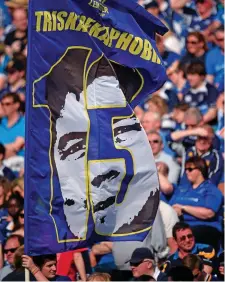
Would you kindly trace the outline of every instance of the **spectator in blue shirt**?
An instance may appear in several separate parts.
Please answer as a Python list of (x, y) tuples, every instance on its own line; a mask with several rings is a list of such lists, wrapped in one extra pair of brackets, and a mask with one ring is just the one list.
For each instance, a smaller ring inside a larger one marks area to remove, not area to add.
[(191, 254), (195, 254), (199, 256), (200, 256), (203, 261), (204, 267), (204, 271), (209, 274), (211, 273), (213, 269), (213, 265), (216, 257), (216, 255), (215, 251), (212, 246), (208, 246), (210, 245), (196, 243), (195, 237), (191, 228), (190, 225), (184, 222), (179, 222), (174, 225), (173, 230), (173, 237), (175, 240), (177, 244), (178, 248), (176, 252), (170, 256), (166, 262), (163, 267), (165, 269), (165, 273), (169, 271), (171, 267), (174, 267), (182, 265), (182, 261), (187, 255)]
[(215, 31), (215, 42), (217, 46), (208, 52), (206, 59), (207, 80), (211, 83), (213, 83), (217, 87), (219, 92), (223, 92), (224, 90), (224, 28), (225, 27), (221, 26)]
[(207, 45), (205, 38), (203, 34), (197, 31), (195, 31), (189, 33), (186, 40), (186, 47), (187, 51), (185, 55), (181, 58), (181, 64), (185, 65), (189, 65), (190, 63), (197, 62), (201, 62), (205, 64), (205, 60), (208, 48)]
[(219, 189), (208, 180), (208, 168), (205, 160), (199, 157), (193, 157), (185, 162), (185, 169), (187, 177), (191, 184), (191, 187), (186, 187), (180, 186), (174, 193), (171, 203), (179, 216), (182, 217), (185, 222), (191, 225), (197, 242), (212, 245), (217, 251), (219, 248), (222, 230), (222, 212), (223, 196)]
[(188, 66), (187, 71), (187, 79), (191, 87), (187, 93), (183, 96), (183, 102), (188, 103), (192, 107), (196, 107), (200, 110), (203, 115), (203, 122), (208, 123), (212, 121), (216, 118), (217, 114), (216, 105), (216, 101), (219, 95), (219, 94), (216, 88), (205, 80), (206, 75), (206, 71), (203, 63), (197, 62), (198, 63), (193, 63)]
[(1, 102), (5, 116), (2, 119), (0, 126), (0, 142), (5, 146), (6, 150), (6, 158), (17, 155), (24, 156), (25, 129), (25, 121), (24, 117), (20, 113), (20, 100), (18, 95), (14, 93), (7, 93), (3, 98)]

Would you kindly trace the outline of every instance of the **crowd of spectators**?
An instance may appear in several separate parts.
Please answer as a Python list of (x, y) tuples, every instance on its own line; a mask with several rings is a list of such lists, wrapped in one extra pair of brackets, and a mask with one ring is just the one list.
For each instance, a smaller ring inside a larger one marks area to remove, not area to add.
[(28, 0), (0, 0), (0, 281), (24, 281), (24, 268), (30, 269), (30, 281), (49, 281), (109, 281), (113, 280), (154, 281), (224, 281), (224, 214), (223, 210), (224, 200), (224, 2), (220, 0), (144, 0), (138, 1), (146, 10), (163, 21), (170, 31), (164, 36), (156, 35), (156, 43), (167, 71), (168, 79), (162, 88), (136, 107), (135, 112), (145, 131), (155, 159), (158, 171), (161, 195), (159, 208), (154, 225), (143, 242), (104, 242), (82, 249), (60, 254), (51, 254), (34, 258), (24, 255), (24, 186), (25, 114), (27, 38), (28, 21), (27, 14)]

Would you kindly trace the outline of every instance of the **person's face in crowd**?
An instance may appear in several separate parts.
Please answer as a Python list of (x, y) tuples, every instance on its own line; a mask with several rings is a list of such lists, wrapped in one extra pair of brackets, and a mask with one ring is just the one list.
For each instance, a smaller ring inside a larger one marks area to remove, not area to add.
[(191, 229), (187, 228), (188, 229), (182, 229), (176, 232), (176, 241), (178, 245), (178, 248), (183, 251), (188, 252), (192, 250), (195, 244), (195, 239), (193, 233)]
[(154, 112), (159, 113), (160, 111), (159, 107), (154, 103), (150, 100), (150, 101), (147, 102), (148, 107), (148, 111), (150, 112)]
[(177, 123), (182, 124), (180, 123), (184, 122), (184, 118), (185, 112), (178, 109), (174, 109), (172, 115), (173, 121), (174, 119)]
[(215, 41), (218, 46), (224, 51), (224, 33), (221, 31), (217, 31), (215, 35)]
[(160, 129), (160, 125), (161, 125), (160, 119), (156, 119), (155, 120), (154, 113), (149, 112), (145, 114), (142, 121), (142, 125), (145, 131), (147, 132), (151, 130), (158, 130)]
[(18, 111), (20, 105), (19, 104), (14, 102), (12, 97), (6, 97), (2, 99), (1, 104), (2, 107), (4, 112), (4, 116), (8, 117), (9, 116), (13, 113), (17, 111)]
[(210, 135), (210, 132), (209, 135), (207, 137), (203, 137), (199, 136), (198, 137), (195, 143), (195, 146), (197, 150), (198, 151), (203, 154), (204, 153), (208, 151), (209, 151), (212, 146), (213, 140), (213, 136)]
[(184, 122), (186, 127), (186, 129), (192, 129), (197, 127), (198, 125), (197, 118), (196, 120), (195, 116), (192, 117), (184, 118)]
[(6, 242), (4, 249), (4, 252), (6, 259), (7, 260), (9, 264), (13, 264), (15, 250), (16, 251), (20, 246), (19, 242), (17, 238), (12, 238), (10, 239)]
[(213, 1), (211, 0), (205, 0), (203, 1), (199, 1), (196, 3), (196, 7), (198, 12), (200, 15), (204, 15), (207, 12), (211, 10), (212, 10), (213, 6)]
[(19, 214), (19, 218), (18, 218), (20, 226), (24, 226), (24, 210), (22, 210)]
[(187, 79), (190, 85), (193, 89), (197, 89), (200, 85), (201, 87), (201, 85), (205, 79), (205, 77), (198, 74), (187, 74)]
[(15, 217), (19, 211), (20, 207), (20, 206), (17, 200), (15, 199), (11, 199), (8, 203), (8, 212), (10, 216)]
[(189, 53), (194, 55), (202, 49), (204, 45), (204, 42), (199, 41), (198, 38), (193, 35), (191, 35), (187, 37), (187, 39), (186, 43), (187, 49)]
[(53, 279), (56, 275), (56, 260), (53, 260), (49, 261), (49, 260), (45, 262), (41, 269), (42, 274), (48, 279)]
[(179, 81), (181, 77), (181, 72), (176, 69), (169, 68), (167, 72), (168, 77), (172, 82), (174, 85), (178, 85)]
[(185, 166), (185, 171), (187, 175), (188, 180), (193, 184), (198, 179), (201, 174), (200, 170), (193, 164), (189, 163)]
[(9, 69), (7, 73), (8, 75), (8, 83), (12, 85), (13, 85), (17, 82), (23, 77), (24, 73), (24, 71), (18, 71), (18, 70), (11, 68), (13, 69)]
[(131, 268), (133, 276), (133, 277), (137, 278), (148, 273), (149, 269), (151, 269), (153, 264), (153, 262), (151, 260), (147, 259), (141, 262), (136, 264), (132, 264), (131, 262), (130, 266), (131, 264)]
[(12, 191), (15, 195), (15, 193), (19, 193), (22, 198), (24, 198), (24, 190), (18, 185), (14, 186), (12, 189)]
[(165, 49), (164, 43), (163, 36), (157, 35), (156, 38), (156, 42), (159, 53), (162, 54), (164, 53)]
[(27, 14), (25, 10), (21, 8), (22, 9), (16, 9), (13, 13), (13, 23), (16, 27), (16, 29), (23, 32), (26, 31), (28, 24)]
[(163, 146), (162, 141), (160, 137), (156, 134), (149, 134), (148, 137), (149, 142), (152, 149), (153, 154), (154, 156), (157, 155), (161, 150), (162, 152)]

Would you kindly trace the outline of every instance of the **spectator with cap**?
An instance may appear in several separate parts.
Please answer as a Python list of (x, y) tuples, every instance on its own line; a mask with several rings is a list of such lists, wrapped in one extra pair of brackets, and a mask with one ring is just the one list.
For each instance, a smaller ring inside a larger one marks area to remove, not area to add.
[(173, 183), (177, 183), (179, 178), (180, 172), (180, 167), (178, 164), (170, 155), (163, 151), (163, 147), (164, 148), (162, 139), (160, 135), (157, 131), (150, 131), (147, 135), (149, 142), (150, 145), (152, 149), (153, 155), (155, 159), (156, 162), (163, 162), (167, 164), (169, 168), (169, 173), (168, 177), (169, 181)]
[(24, 148), (23, 150), (25, 139), (25, 119), (20, 113), (20, 105), (21, 101), (18, 95), (13, 93), (8, 93), (2, 98), (1, 103), (5, 115), (1, 122), (0, 127), (0, 142), (4, 145), (6, 149), (6, 153), (5, 157), (8, 158), (17, 155), (24, 156)]
[[(2, 281), (2, 279), (10, 273), (13, 272), (14, 268), (13, 264), (15, 252), (19, 247), (23, 245), (24, 242), (23, 237), (22, 237), (18, 235), (11, 235), (7, 240), (3, 248), (3, 252), (6, 258), (6, 263), (8, 263), (4, 265), (2, 269), (0, 269), (0, 281)], [(4, 260), (3, 259), (3, 256), (0, 256), (0, 261)]]
[(196, 63), (192, 63), (188, 66), (187, 71), (187, 79), (191, 87), (187, 93), (183, 97), (183, 102), (188, 103), (192, 107), (196, 107), (200, 110), (203, 115), (203, 122), (206, 123), (212, 122), (216, 118), (217, 114), (216, 107), (216, 101), (219, 94), (216, 88), (211, 84), (206, 81), (206, 72), (205, 67), (203, 63), (198, 62)]
[(16, 53), (22, 52), (26, 46), (27, 44), (27, 30), (28, 26), (27, 11), (23, 8), (12, 9), (12, 22), (16, 29), (12, 31), (7, 34), (5, 40), (6, 49), (6, 53), (10, 56), (11, 56)]
[(1, 97), (4, 97), (4, 94), (9, 93), (17, 93), (20, 97), (20, 98), (23, 102), (25, 98), (26, 86), (25, 76), (26, 68), (26, 58), (22, 55), (18, 56), (15, 56), (13, 60), (9, 62), (6, 68), (6, 72), (8, 77), (7, 81), (7, 85), (2, 89), (1, 93)]
[(190, 226), (186, 223), (182, 222), (179, 222), (174, 225), (173, 230), (173, 236), (176, 242), (177, 242), (178, 248), (176, 252), (169, 257), (167, 261), (164, 265), (164, 270), (167, 274), (171, 267), (180, 266), (182, 265), (182, 261), (187, 255), (191, 254), (195, 254), (201, 257), (203, 261), (204, 267), (204, 271), (209, 274), (213, 271), (213, 266), (216, 258), (216, 254), (214, 248), (209, 245), (196, 243), (194, 235)]
[(222, 233), (222, 214), (223, 196), (219, 189), (208, 180), (208, 168), (205, 160), (199, 157), (190, 157), (185, 164), (185, 171), (188, 179), (191, 184), (190, 186), (186, 186), (182, 185), (176, 189), (171, 200), (171, 204), (179, 216), (187, 223), (192, 226), (192, 229), (195, 235), (196, 241), (200, 243), (205, 243), (211, 245), (218, 251), (220, 246)]
[(3, 164), (3, 161), (5, 157), (5, 149), (4, 145), (0, 143), (0, 176), (4, 176), (5, 177), (11, 181), (15, 179), (16, 177), (12, 170)]
[(134, 280), (132, 281), (140, 281), (141, 276), (146, 275), (148, 275), (152, 277), (157, 281), (166, 281), (168, 280), (166, 275), (159, 270), (153, 254), (148, 248), (137, 248), (132, 254), (130, 261), (130, 266), (133, 274)]
[(215, 85), (221, 94), (224, 90), (224, 26), (220, 26), (215, 32), (214, 34), (216, 47), (215, 47), (209, 51), (206, 57), (206, 62), (207, 80)]

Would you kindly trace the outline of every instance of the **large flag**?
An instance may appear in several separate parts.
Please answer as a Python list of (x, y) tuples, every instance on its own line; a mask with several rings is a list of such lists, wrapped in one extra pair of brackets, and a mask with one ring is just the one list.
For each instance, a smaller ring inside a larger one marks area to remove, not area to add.
[(145, 133), (133, 111), (134, 107), (144, 98), (161, 87), (166, 79), (165, 71), (155, 44), (155, 33), (164, 34), (167, 30), (162, 23), (133, 1), (107, 0), (31, 0), (29, 10), (28, 80), (26, 122), (26, 223), (25, 230), (26, 252), (31, 255), (62, 252), (84, 246), (100, 240), (143, 240), (151, 228), (157, 211), (159, 199), (159, 189), (157, 173), (152, 153)]

